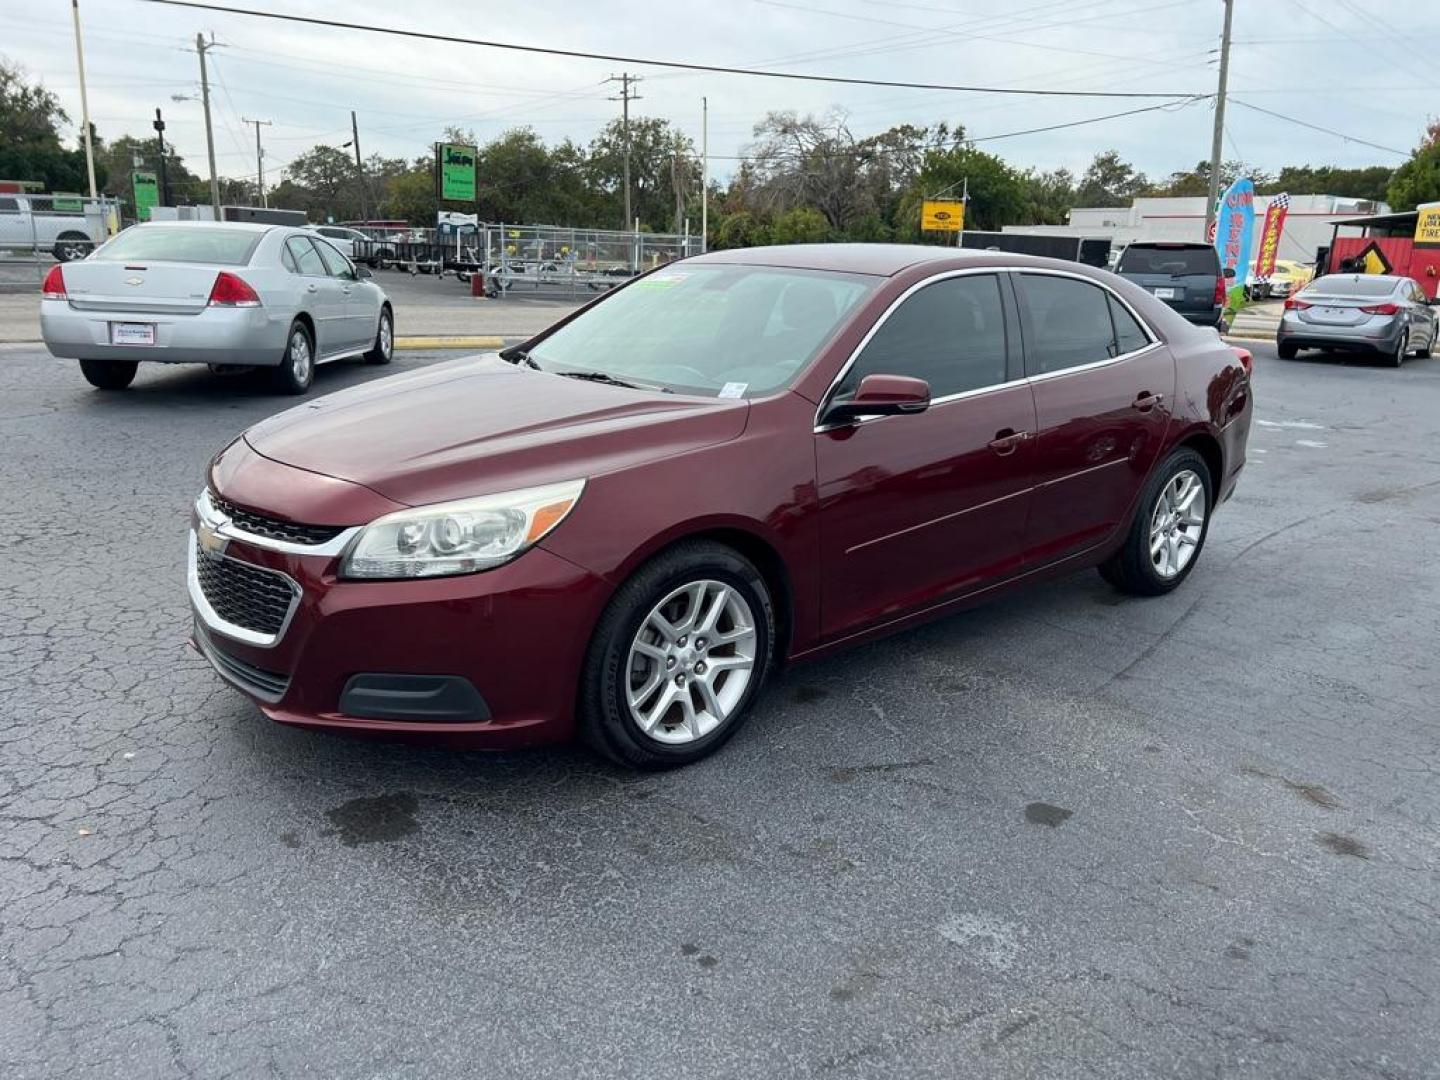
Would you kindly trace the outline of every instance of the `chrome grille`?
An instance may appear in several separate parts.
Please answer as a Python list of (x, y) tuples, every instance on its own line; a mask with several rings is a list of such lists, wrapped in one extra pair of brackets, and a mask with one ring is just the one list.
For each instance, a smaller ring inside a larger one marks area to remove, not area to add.
[(233, 523), (236, 528), (250, 534), (270, 539), (302, 545), (321, 545), (333, 539), (345, 531), (345, 526), (309, 525), (290, 522), (242, 509), (212, 494), (209, 498), (216, 509)]
[(219, 617), (229, 623), (261, 635), (277, 636), (283, 629), (297, 595), (295, 586), (285, 575), (230, 558), (215, 559), (206, 555), (197, 542), (195, 552), (198, 583), (206, 601)]

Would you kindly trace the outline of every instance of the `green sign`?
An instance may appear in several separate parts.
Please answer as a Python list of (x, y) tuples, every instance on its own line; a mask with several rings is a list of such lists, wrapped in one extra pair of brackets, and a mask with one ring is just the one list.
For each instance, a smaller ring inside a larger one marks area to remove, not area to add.
[(149, 220), (151, 209), (159, 204), (158, 180), (156, 174), (151, 172), (135, 171), (132, 175), (134, 198), (138, 220)]
[(82, 196), (74, 193), (55, 193), (52, 200), (52, 209), (57, 212), (72, 213), (81, 213), (84, 209)]
[(474, 202), (476, 198), (476, 177), (475, 173), (476, 147), (453, 144), (439, 144), (437, 151), (440, 173), (440, 193), (443, 200)]

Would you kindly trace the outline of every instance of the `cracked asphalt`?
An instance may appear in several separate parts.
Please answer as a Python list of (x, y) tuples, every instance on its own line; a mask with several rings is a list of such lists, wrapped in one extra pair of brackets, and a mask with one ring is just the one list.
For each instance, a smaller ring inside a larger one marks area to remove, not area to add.
[[(145, 367), (132, 392), (103, 395), (35, 346), (0, 346), (0, 888), (0, 1073), (7, 1077), (1104, 1077), (1432, 1077), (1440, 1074), (1440, 775), (1437, 642), (1440, 586), (1440, 358), (1393, 369), (1329, 360), (1282, 362), (1259, 344), (1251, 463), (1187, 585), (1162, 600), (1124, 599), (1088, 572), (780, 676), (746, 730), (714, 760), (666, 775), (626, 775), (567, 747), (499, 757), (355, 742), (274, 727), (185, 649), (184, 530), (206, 459), (244, 426), (288, 404), (245, 378)], [(319, 393), (378, 375), (349, 364), (319, 371)], [(438, 359), (407, 353), (398, 369)]]

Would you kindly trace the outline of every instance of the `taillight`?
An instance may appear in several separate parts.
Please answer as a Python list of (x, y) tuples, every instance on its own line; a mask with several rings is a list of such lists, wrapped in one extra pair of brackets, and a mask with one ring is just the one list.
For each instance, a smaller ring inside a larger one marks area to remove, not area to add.
[(260, 306), (260, 298), (251, 286), (241, 278), (228, 272), (221, 271), (217, 275), (208, 302), (210, 306), (251, 307)]
[(61, 266), (57, 264), (50, 269), (43, 280), (42, 289), (42, 299), (57, 300), (67, 300), (67, 294)]
[(1216, 279), (1213, 302), (1217, 305), (1224, 306), (1227, 300), (1226, 278), (1221, 277)]
[(1396, 315), (1400, 310), (1398, 306), (1392, 303), (1384, 303), (1377, 305), (1360, 307), (1360, 311), (1367, 314), (1390, 315)]
[(1288, 298), (1284, 303), (1284, 310), (1305, 310), (1313, 306), (1311, 303), (1293, 298)]
[(1253, 358), (1252, 354), (1248, 349), (1236, 346), (1232, 346), (1232, 350), (1240, 361), (1248, 376), (1253, 373)]

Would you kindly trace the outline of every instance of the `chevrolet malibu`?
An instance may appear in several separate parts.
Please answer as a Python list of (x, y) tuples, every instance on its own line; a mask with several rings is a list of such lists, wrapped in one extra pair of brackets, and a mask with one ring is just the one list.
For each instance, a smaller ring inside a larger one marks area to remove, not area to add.
[(1232, 493), (1243, 466), (1252, 408), (1248, 359), (1132, 283), (1082, 265), (997, 253), (900, 245), (766, 247), (696, 256), (634, 280), (517, 347), (351, 388), (258, 423), (216, 456), (194, 510), (187, 565), (195, 647), (273, 720), (302, 727), (501, 748), (580, 736), (603, 755), (641, 769), (687, 764), (713, 751), (739, 730), (772, 670), (956, 612), (1017, 586), (1092, 565), (1121, 591), (1152, 596), (1177, 588), (1195, 568), (1214, 509)]

